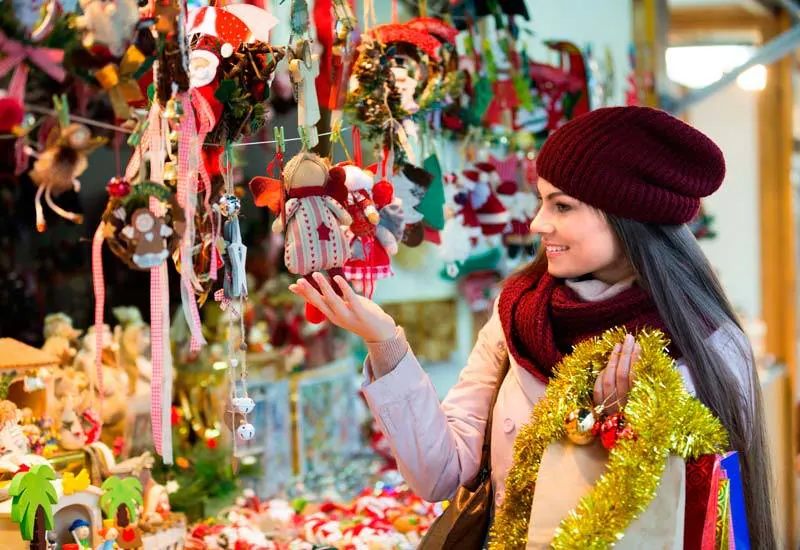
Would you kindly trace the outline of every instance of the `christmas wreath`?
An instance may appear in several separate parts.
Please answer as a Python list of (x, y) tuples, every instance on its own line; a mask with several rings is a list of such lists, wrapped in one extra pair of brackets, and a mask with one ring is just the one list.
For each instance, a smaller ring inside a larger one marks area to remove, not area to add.
[[(699, 401), (688, 394), (673, 361), (665, 352), (667, 340), (659, 331), (641, 331), (636, 338), (643, 351), (636, 368), (637, 381), (631, 390), (623, 410), (625, 429), (610, 450), (607, 469), (594, 487), (561, 522), (551, 543), (554, 549), (610, 547), (621, 538), (629, 524), (646, 509), (655, 496), (668, 456), (674, 454), (686, 459), (723, 452), (727, 446), (727, 434), (718, 419)], [(626, 334), (620, 329), (611, 329), (601, 337), (580, 343), (557, 367), (543, 399), (534, 406), (530, 423), (522, 428), (514, 443), (514, 462), (506, 480), (506, 497), (504, 505), (499, 509), (490, 533), (490, 549), (522, 548), (526, 546), (529, 520), (537, 476), (543, 454), (551, 443), (569, 435), (575, 442), (576, 430), (585, 433), (592, 430), (592, 391), (596, 377), (604, 367), (615, 344), (622, 342)]]

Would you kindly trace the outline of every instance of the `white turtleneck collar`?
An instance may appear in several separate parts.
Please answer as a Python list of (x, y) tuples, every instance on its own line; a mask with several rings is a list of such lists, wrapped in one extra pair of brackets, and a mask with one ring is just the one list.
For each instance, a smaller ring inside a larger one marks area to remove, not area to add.
[(575, 291), (582, 300), (589, 302), (599, 302), (613, 297), (626, 290), (632, 286), (635, 279), (632, 277), (613, 284), (609, 284), (596, 279), (580, 280), (572, 279), (568, 279), (564, 282), (568, 287)]

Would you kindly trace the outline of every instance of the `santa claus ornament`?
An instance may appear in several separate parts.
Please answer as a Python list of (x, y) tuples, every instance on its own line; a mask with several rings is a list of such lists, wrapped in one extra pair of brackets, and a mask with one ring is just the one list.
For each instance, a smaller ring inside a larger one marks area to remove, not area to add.
[(535, 236), (531, 231), (530, 227), (534, 217), (538, 202), (532, 192), (522, 190), (516, 182), (508, 180), (502, 183), (498, 188), (497, 192), (499, 199), (504, 205), (510, 216), (510, 221), (503, 234), (503, 242), (507, 249), (509, 257), (514, 260), (523, 252), (529, 256), (533, 256), (535, 249)]
[(479, 162), (474, 164), (474, 170), (466, 170), (463, 174), (472, 186), (469, 192), (469, 205), (473, 208), (483, 236), (488, 237), (503, 234), (510, 220), (510, 216), (500, 200), (498, 199), (495, 191), (500, 182), (495, 166), (488, 162)]
[[(284, 258), (287, 269), (292, 273), (303, 277), (313, 286), (318, 286), (311, 276), (314, 272), (327, 271), (330, 276), (343, 275), (343, 268), (350, 256), (350, 246), (342, 226), (348, 226), (353, 222), (351, 217), (336, 197), (346, 197), (347, 192), (344, 184), (346, 176), (342, 167), (330, 168), (327, 162), (314, 153), (303, 151), (287, 162), (283, 172), (286, 192), (285, 212), (273, 222), (273, 231), (285, 233)], [(325, 318), (317, 309), (310, 305), (305, 309), (309, 322), (322, 322)]]

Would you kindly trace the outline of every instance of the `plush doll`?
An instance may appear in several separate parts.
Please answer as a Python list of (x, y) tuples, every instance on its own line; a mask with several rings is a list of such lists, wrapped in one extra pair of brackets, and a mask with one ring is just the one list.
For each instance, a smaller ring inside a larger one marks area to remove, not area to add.
[(38, 157), (29, 174), (31, 179), (38, 187), (35, 200), (37, 230), (43, 232), (46, 226), (40, 200), (43, 194), (48, 206), (59, 215), (76, 223), (82, 223), (82, 216), (63, 210), (52, 201), (52, 195), (57, 196), (68, 190), (79, 191), (80, 185), (77, 179), (88, 167), (88, 154), (103, 144), (105, 139), (92, 138), (91, 132), (86, 126), (79, 124), (71, 124), (63, 128), (56, 128), (50, 132), (46, 141), (45, 149)]
[(88, 49), (97, 43), (105, 45), (113, 56), (118, 57), (122, 56), (133, 37), (133, 32), (139, 20), (138, 4), (136, 0), (80, 0), (80, 5), (84, 13), (76, 19), (76, 26), (84, 31), (83, 38), (83, 45)]
[(71, 365), (77, 353), (76, 341), (81, 336), (81, 331), (73, 328), (73, 322), (70, 317), (62, 313), (56, 313), (47, 315), (44, 322), (44, 332), (45, 342), (42, 348), (43, 351), (59, 358), (61, 366)]
[[(345, 176), (343, 167), (330, 168), (326, 162), (316, 154), (304, 151), (291, 159), (284, 168), (284, 182), (287, 200), (282, 214), (273, 223), (273, 232), (285, 231), (284, 258), (287, 269), (292, 273), (306, 278), (316, 288), (316, 282), (309, 276), (316, 271), (327, 271), (330, 276), (343, 275), (342, 268), (350, 257), (349, 244), (342, 226), (349, 226), (352, 222), (351, 216), (333, 196), (346, 197)], [(309, 321), (319, 323), (325, 319), (313, 306), (307, 306), (306, 313)]]
[(356, 291), (371, 299), (374, 292), (374, 281), (391, 277), (390, 255), (396, 254), (398, 246), (396, 238), (386, 226), (380, 224), (381, 216), (379, 209), (383, 209), (393, 197), (385, 193), (380, 198), (381, 202), (373, 199), (373, 174), (354, 165), (343, 166), (346, 175), (345, 183), (349, 192), (346, 202), (346, 207), (353, 220), (349, 231), (351, 256), (344, 268), (344, 274), (352, 283)]

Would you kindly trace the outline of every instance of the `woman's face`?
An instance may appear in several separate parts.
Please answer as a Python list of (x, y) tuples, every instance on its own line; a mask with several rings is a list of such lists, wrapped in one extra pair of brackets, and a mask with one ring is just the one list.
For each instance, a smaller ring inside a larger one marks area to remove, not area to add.
[(632, 276), (633, 270), (620, 245), (610, 225), (602, 212), (566, 194), (540, 176), (537, 187), (541, 205), (531, 225), (532, 232), (540, 236), (548, 261), (548, 271), (552, 276), (560, 278), (575, 278), (589, 274), (606, 283), (613, 284)]

